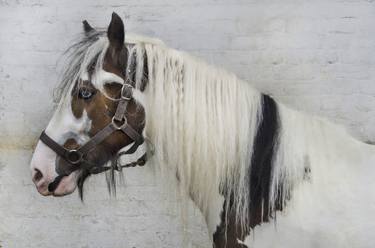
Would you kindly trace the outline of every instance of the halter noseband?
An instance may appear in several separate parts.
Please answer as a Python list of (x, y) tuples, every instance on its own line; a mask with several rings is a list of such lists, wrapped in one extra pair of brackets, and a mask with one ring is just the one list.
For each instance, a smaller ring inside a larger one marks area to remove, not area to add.
[[(67, 149), (56, 142), (43, 131), (40, 136), (40, 140), (67, 162), (70, 166), (61, 168), (57, 165), (56, 169), (58, 175), (53, 182), (49, 184), (48, 189), (51, 193), (57, 188), (62, 178), (79, 169), (84, 169), (88, 170), (90, 174), (97, 174), (111, 169), (120, 170), (125, 167), (133, 167), (137, 165), (143, 166), (147, 159), (147, 155), (145, 152), (137, 161), (123, 165), (118, 165), (118, 158), (125, 154), (133, 154), (144, 141), (143, 136), (136, 131), (128, 124), (126, 116), (126, 111), (128, 103), (133, 97), (133, 86), (126, 83), (122, 86), (121, 93), (121, 97), (117, 106), (117, 108), (111, 122), (97, 133), (88, 141), (77, 149)], [(88, 153), (113, 133), (117, 131), (121, 131), (134, 141), (134, 144), (126, 151), (118, 153), (115, 158), (116, 160), (115, 166), (100, 166), (90, 162), (86, 158)]]

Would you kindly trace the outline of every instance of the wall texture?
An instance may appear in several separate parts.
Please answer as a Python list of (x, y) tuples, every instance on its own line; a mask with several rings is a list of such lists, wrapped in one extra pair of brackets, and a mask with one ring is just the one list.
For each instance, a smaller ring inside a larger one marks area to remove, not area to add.
[[(326, 117), (349, 128), (353, 135), (363, 140), (375, 141), (375, 45), (375, 0), (210, 0), (107, 0), (65, 0), (0, 0), (0, 146), (1, 150), (0, 169), (0, 246), (9, 247), (130, 247), (180, 247), (183, 238), (178, 230), (180, 219), (173, 206), (178, 203), (173, 200), (165, 200), (166, 195), (151, 171), (135, 169), (128, 173), (128, 187), (115, 199), (108, 199), (101, 178), (91, 180), (86, 203), (82, 205), (75, 196), (59, 199), (45, 199), (38, 196), (30, 181), (28, 167), (31, 151), (22, 149), (30, 149), (52, 113), (52, 92), (57, 83), (56, 62), (63, 51), (81, 31), (81, 21), (86, 18), (93, 26), (106, 27), (109, 23), (111, 11), (115, 11), (124, 18), (127, 31), (158, 37), (165, 41), (169, 46), (187, 51), (234, 72), (264, 92), (272, 94), (277, 99), (295, 108)], [(207, 239), (202, 218), (191, 205), (191, 225), (189, 229), (194, 247), (207, 247)]]

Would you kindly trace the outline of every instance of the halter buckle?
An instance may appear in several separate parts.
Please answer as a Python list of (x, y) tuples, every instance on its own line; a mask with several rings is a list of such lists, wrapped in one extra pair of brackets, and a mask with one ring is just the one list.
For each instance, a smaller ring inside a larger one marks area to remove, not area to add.
[(133, 86), (129, 84), (125, 84), (122, 86), (121, 93), (121, 99), (129, 101), (130, 100), (131, 100), (133, 93)]
[(68, 162), (74, 165), (78, 164), (82, 161), (83, 157), (83, 154), (79, 151), (74, 149), (72, 150), (68, 150), (65, 157)]
[[(112, 117), (112, 125), (118, 130), (120, 130), (124, 128), (127, 124), (127, 120), (128, 119), (124, 118), (120, 121), (115, 119), (115, 117)], [(122, 120), (122, 124), (121, 122)]]

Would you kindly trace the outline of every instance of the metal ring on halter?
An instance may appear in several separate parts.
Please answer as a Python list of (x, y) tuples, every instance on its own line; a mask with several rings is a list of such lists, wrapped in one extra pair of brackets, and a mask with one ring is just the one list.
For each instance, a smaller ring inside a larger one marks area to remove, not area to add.
[(132, 99), (133, 91), (133, 86), (129, 84), (125, 83), (122, 87), (121, 92), (121, 98), (128, 101)]
[(65, 157), (68, 161), (70, 163), (74, 165), (78, 164), (82, 161), (83, 157), (83, 154), (79, 151), (74, 149), (72, 150), (68, 150), (66, 154), (66, 157)]
[(124, 117), (122, 121), (124, 122), (120, 125), (119, 125), (115, 122), (118, 120), (115, 120), (115, 117), (112, 117), (112, 125), (118, 130), (120, 130), (124, 128), (127, 124), (127, 119), (125, 118)]

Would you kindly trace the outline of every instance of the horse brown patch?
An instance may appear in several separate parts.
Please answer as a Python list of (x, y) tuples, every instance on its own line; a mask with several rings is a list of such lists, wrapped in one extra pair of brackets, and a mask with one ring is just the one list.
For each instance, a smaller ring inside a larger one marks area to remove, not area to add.
[[(89, 80), (78, 82), (77, 81), (72, 92), (71, 108), (74, 116), (78, 119), (82, 117), (84, 112), (86, 112), (91, 124), (90, 130), (88, 130), (88, 135), (92, 137), (112, 121), (112, 117), (116, 110), (118, 102), (112, 99), (120, 99), (122, 84), (111, 82), (105, 84), (104, 87), (105, 94), (96, 88), (91, 82), (92, 75), (94, 72), (92, 65), (87, 69), (89, 74)], [(120, 132), (115, 132), (108, 137), (90, 153), (90, 161), (94, 161), (97, 163), (103, 163), (107, 161), (123, 147), (131, 143), (132, 141), (127, 135), (119, 131)], [(109, 47), (104, 58), (103, 69), (120, 77), (125, 81), (125, 73), (126, 63), (123, 59), (116, 58), (116, 56), (126, 58), (125, 47), (118, 53), (114, 53), (110, 46)], [(138, 106), (135, 100), (131, 99), (127, 107), (126, 117), (128, 122), (137, 132), (141, 133), (144, 126), (144, 109), (140, 106)], [(79, 96), (82, 89), (89, 91), (93, 94), (89, 99), (85, 99)]]

